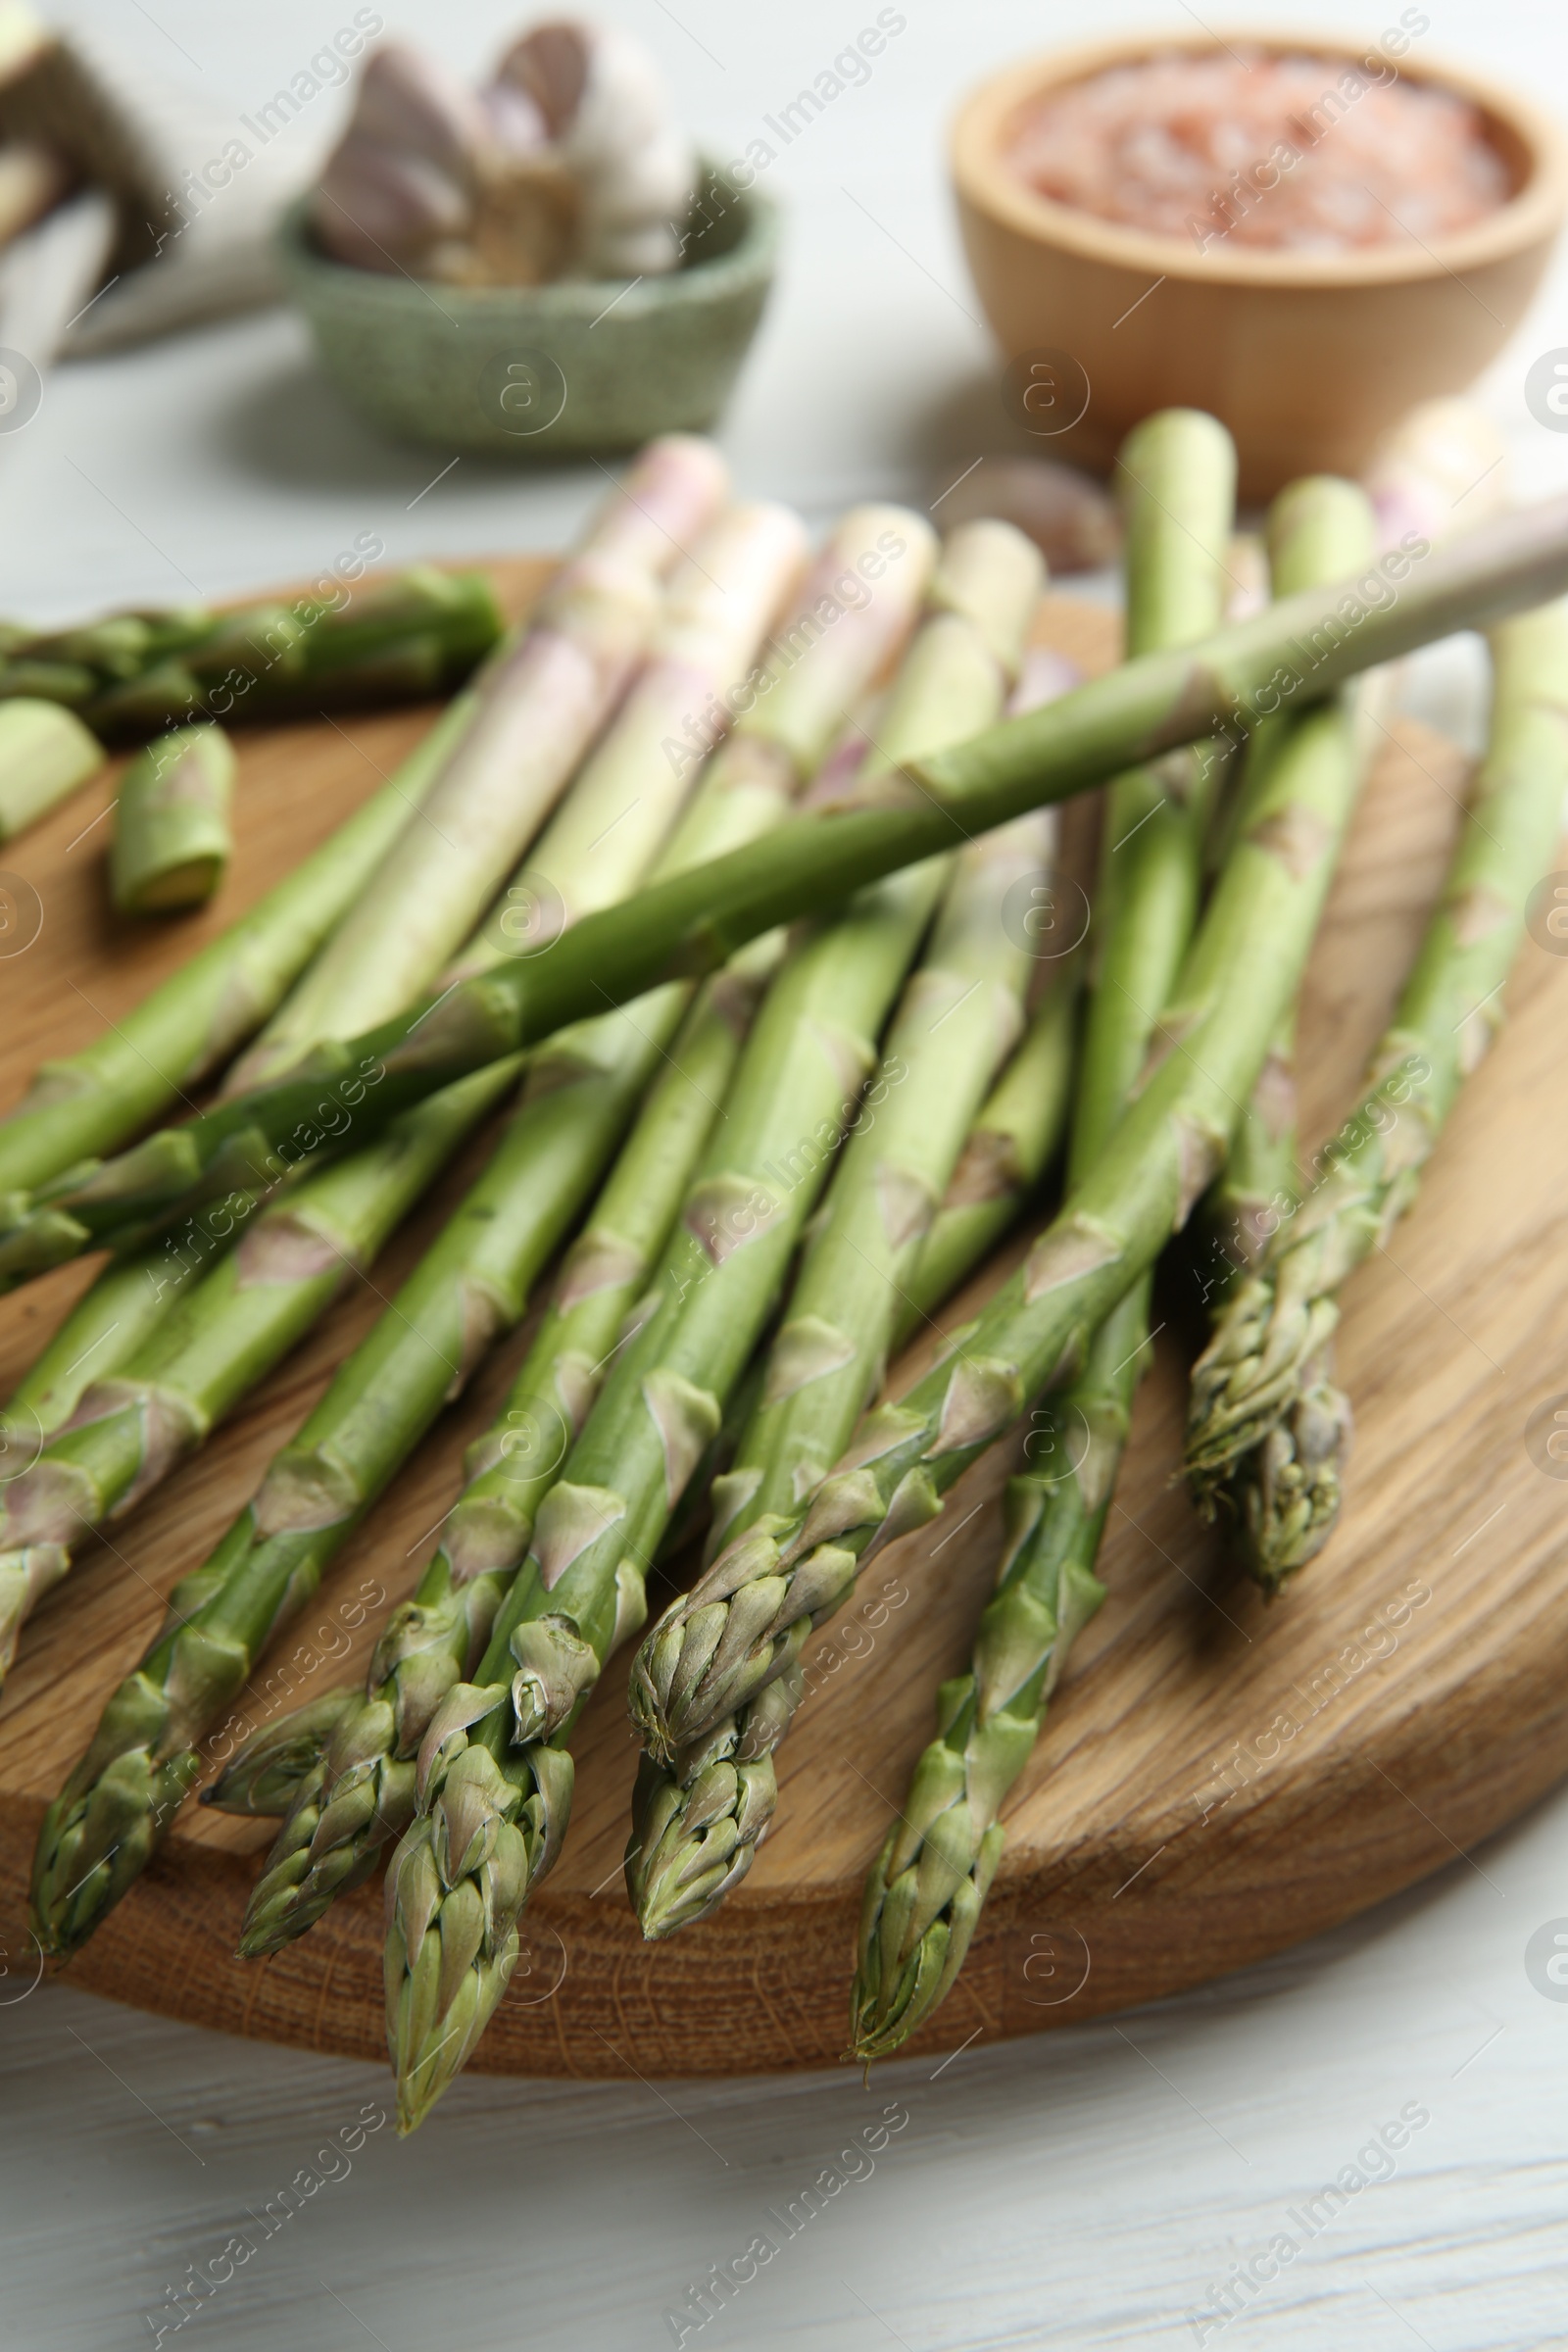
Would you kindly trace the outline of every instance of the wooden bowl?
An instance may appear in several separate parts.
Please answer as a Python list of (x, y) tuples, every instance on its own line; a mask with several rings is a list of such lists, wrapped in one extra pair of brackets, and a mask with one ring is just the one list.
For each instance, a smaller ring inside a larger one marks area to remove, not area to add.
[[(967, 258), (986, 314), (1010, 363), (1039, 357), (1037, 415), (1079, 418), (1041, 443), (1042, 449), (1104, 467), (1138, 419), (1165, 405), (1191, 405), (1220, 416), (1238, 442), (1244, 495), (1263, 498), (1302, 470), (1358, 471), (1379, 433), (1419, 400), (1465, 389), (1523, 320), (1568, 209), (1568, 147), (1556, 127), (1525, 102), (1461, 71), (1405, 56), (1400, 74), (1470, 100), (1508, 172), (1513, 194), (1494, 216), (1434, 247), (1392, 245), (1328, 256), (1191, 242), (1114, 224), (1033, 193), (1005, 159), (1021, 115), (1044, 94), (1161, 51), (1212, 52), (1216, 36), (1200, 33), (1113, 40), (1029, 60), (986, 81), (963, 103), (952, 130), (951, 165)], [(1318, 54), (1357, 62), (1341, 40), (1248, 32), (1246, 45), (1275, 54)]]

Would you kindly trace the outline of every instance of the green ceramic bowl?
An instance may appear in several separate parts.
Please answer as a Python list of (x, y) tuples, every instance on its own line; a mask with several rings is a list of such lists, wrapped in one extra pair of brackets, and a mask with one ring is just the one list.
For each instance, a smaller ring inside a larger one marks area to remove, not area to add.
[(696, 207), (685, 259), (677, 271), (640, 281), (561, 283), (533, 289), (468, 289), (346, 267), (321, 253), (310, 228), (308, 197), (293, 205), (280, 224), (276, 243), (285, 283), (309, 321), (325, 371), (360, 416), (395, 436), (453, 450), (530, 459), (636, 445), (661, 432), (710, 428), (728, 396), (771, 286), (777, 239), (776, 208), (758, 189), (735, 193), (709, 172)]

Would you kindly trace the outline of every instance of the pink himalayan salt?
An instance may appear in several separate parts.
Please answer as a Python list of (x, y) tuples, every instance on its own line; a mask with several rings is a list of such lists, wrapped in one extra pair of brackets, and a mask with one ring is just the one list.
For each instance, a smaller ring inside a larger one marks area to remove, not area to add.
[(1381, 244), (1446, 238), (1494, 213), (1510, 195), (1508, 176), (1473, 106), (1449, 92), (1399, 79), (1388, 59), (1177, 51), (1103, 72), (1031, 106), (1018, 120), (1008, 161), (1036, 193), (1115, 223), (1196, 241), (1201, 251), (1226, 243), (1322, 255)]

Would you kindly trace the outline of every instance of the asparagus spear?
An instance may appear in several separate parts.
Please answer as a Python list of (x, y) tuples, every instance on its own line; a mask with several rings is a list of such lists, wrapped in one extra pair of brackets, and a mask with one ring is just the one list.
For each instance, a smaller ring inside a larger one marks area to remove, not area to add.
[(397, 1014), (433, 980), (481, 916), (495, 888), (497, 870), (511, 865), (536, 832), (628, 685), (656, 624), (661, 580), (714, 515), (724, 493), (725, 468), (709, 444), (673, 435), (651, 445), (595, 517), (578, 548), (553, 579), (525, 627), (479, 680), (476, 713), (423, 801), (423, 821), (390, 844), (379, 867), (244, 1064), (244, 1084), (287, 1068), (322, 1038), (342, 1040)]
[(1347, 1407), (1325, 1372), (1324, 1351), (1339, 1318), (1339, 1288), (1411, 1204), (1426, 1161), (1464, 1078), (1480, 1061), (1501, 1017), (1497, 1002), (1522, 934), (1525, 899), (1555, 854), (1568, 776), (1568, 609), (1560, 603), (1503, 624), (1490, 633), (1495, 682), (1489, 744), (1440, 901), (1391, 1025), (1373, 1057), (1363, 1097), (1321, 1158), (1319, 1179), (1268, 1242), (1258, 1266), (1230, 1297), (1194, 1373), (1186, 1454), (1188, 1471), (1200, 1510), (1232, 1520), (1245, 1562), (1266, 1591), (1275, 1592), (1324, 1544), (1337, 1517)]
[[(520, 944), (537, 955), (570, 922), (604, 901), (584, 898), (572, 877), (590, 871), (601, 841), (641, 842), (641, 863), (651, 864), (703, 760), (686, 735), (695, 711), (741, 703), (752, 668), (765, 655), (764, 634), (796, 581), (805, 553), (803, 526), (780, 507), (740, 505), (721, 515), (676, 573), (653, 634), (647, 663), (619, 711), (612, 737), (588, 762), (571, 796), (534, 848), (474, 940), (443, 975), (448, 982), (491, 969), (516, 956)], [(873, 511), (860, 509), (835, 532), (803, 591), (800, 609), (807, 610), (842, 563), (845, 546), (868, 543)], [(705, 858), (731, 844), (714, 827), (712, 807), (701, 818)], [(748, 729), (757, 749), (778, 743), (765, 724)], [(768, 825), (775, 820), (776, 801), (770, 788), (765, 795)], [(819, 709), (841, 707), (815, 688)], [(742, 765), (742, 755), (730, 754), (726, 774)], [(886, 511), (876, 510), (876, 528), (882, 527)]]
[[(719, 1130), (663, 1263), (651, 1315), (621, 1356), (537, 1517), (530, 1555), (499, 1613), (474, 1684), (455, 1688), (429, 1726), (418, 1759), (419, 1817), (403, 1836), (388, 1872), (387, 2005), (402, 2129), (413, 2129), (466, 2059), (503, 1990), (517, 1948), (517, 1913), (564, 1836), (573, 1767), (561, 1741), (582, 1708), (612, 1647), (642, 1621), (644, 1576), (662, 1532), (748, 1361), (870, 1063), (876, 1035), (944, 882), (943, 864), (931, 861), (865, 894), (787, 963), (754, 1028)], [(1034, 599), (1039, 560), (1010, 529), (971, 526), (949, 542), (932, 590), (935, 612), (914, 642), (882, 719), (876, 769), (981, 723), (998, 709)]]
[(318, 1049), (287, 1074), (103, 1165), (85, 1166), (0, 1203), (0, 1282), (8, 1288), (93, 1246), (125, 1246), (207, 1191), (265, 1181), (320, 1143), (318, 1107), (337, 1078), (366, 1064), (384, 1074), (354, 1116), (361, 1132), (468, 1071), (530, 1043), (607, 1000), (622, 1002), (672, 975), (714, 968), (749, 938), (1020, 813), (1221, 728), (1243, 728), (1294, 697), (1326, 694), (1365, 668), (1464, 626), (1484, 625), (1561, 591), (1568, 580), (1568, 497), (1497, 521), (1423, 556), (1418, 541), (1356, 579), (1289, 599), (1189, 649), (1142, 657), (1035, 712), (985, 731), (974, 740), (868, 783), (860, 796), (796, 820), (766, 844), (741, 850), (573, 927), (549, 954), (482, 974), (355, 1039)]
[[(549, 1425), (564, 1404), (574, 1420), (586, 1411), (627, 1305), (608, 1282), (573, 1301), (569, 1313), (547, 1318), (497, 1425), (474, 1449), (474, 1473), (411, 1604), (385, 1636), (366, 1700), (331, 1757), (302, 1741), (297, 1802), (276, 1850), (277, 1891), (269, 1929), (280, 1936), (300, 1932), (412, 1812), (412, 1760), (437, 1702), (482, 1648), (491, 1616), (527, 1547), (533, 1512), (559, 1466), (545, 1447), (542, 1460), (519, 1460), (519, 1433)], [(891, 527), (913, 554), (848, 632), (817, 643), (781, 674), (712, 760), (662, 860), (661, 871), (678, 871), (778, 823), (803, 781), (820, 768), (845, 712), (908, 629), (932, 543), (924, 525), (897, 510), (869, 506), (852, 511), (828, 540), (802, 590), (799, 612), (807, 613), (834, 579), (852, 576)], [(607, 1226), (628, 1244), (673, 1214), (679, 1197), (662, 1211), (650, 1173), (673, 1177), (668, 1152), (635, 1137), (590, 1226)], [(643, 1005), (638, 1017), (661, 1033), (678, 1019), (691, 992), (676, 982)], [(255, 1804), (247, 1752), (211, 1794), (226, 1807), (230, 1786), (241, 1790), (241, 1810)], [(651, 1103), (645, 1115), (658, 1133), (685, 1118), (677, 1100)], [(729, 1051), (709, 1010), (706, 1052)], [(270, 1792), (281, 1786), (278, 1769), (263, 1767)], [(258, 1889), (257, 1906), (273, 1885), (270, 1867)]]
[(218, 613), (198, 608), (122, 613), (58, 633), (0, 632), (0, 698), (32, 697), (67, 707), (101, 733), (144, 737), (197, 717), (275, 719), (333, 706), (443, 694), (459, 684), (491, 649), (502, 627), (488, 580), (480, 573), (446, 574), (420, 565), (368, 587)]
[(117, 799), (110, 865), (112, 902), (120, 913), (142, 914), (180, 909), (205, 904), (221, 884), (233, 847), (228, 817), (235, 762), (231, 746), (220, 728), (205, 724), (173, 730), (157, 740), (126, 767)]
[(44, 815), (102, 768), (106, 755), (97, 740), (74, 715), (49, 703), (33, 699), (19, 699), (0, 706), (0, 844), (6, 843)]
[(1087, 1339), (1152, 1261), (1215, 1171), (1305, 959), (1354, 792), (1353, 726), (1338, 701), (1308, 711), (1274, 763), (1260, 815), (1226, 866), (1162, 1025), (1183, 1044), (1152, 1072), (1106, 1147), (1013, 1278), (998, 1293), (954, 1359), (936, 1367), (902, 1400), (871, 1413), (818, 1494), (775, 1535), (756, 1530), (720, 1555), (692, 1592), (673, 1603), (638, 1652), (630, 1686), (634, 1722), (656, 1754), (665, 1756), (699, 1737), (795, 1660), (814, 1621), (843, 1600), (871, 1550), (937, 1513), (943, 1494), (1047, 1383), (1081, 1361)]
[(91, 1153), (112, 1150), (208, 1076), (264, 1020), (373, 871), (389, 843), (406, 824), (473, 713), (473, 694), (462, 694), (391, 779), (283, 882), (89, 1047), (68, 1059), (43, 1065), (28, 1095), (0, 1124), (0, 1190), (38, 1186)]
[(1063, 1132), (1072, 1071), (1080, 962), (1073, 956), (1049, 981), (1019, 1045), (996, 1083), (968, 1138), (907, 1285), (893, 1338), (896, 1352), (985, 1259), (1016, 1219), (1044, 1174)]
[[(852, 2007), (853, 2047), (865, 2060), (895, 2051), (935, 2011), (960, 1970), (1004, 1840), (1000, 1809), (1032, 1753), (1072, 1642), (1105, 1596), (1095, 1568), (1149, 1342), (1150, 1272), (1145, 1271), (1091, 1339), (1083, 1368), (1036, 1416), (1025, 1450), (1032, 1468), (1008, 1484), (1005, 1543), (995, 1595), (982, 1617), (969, 1671), (941, 1686), (937, 1735), (917, 1763), (903, 1809), (868, 1876), (860, 1923)], [(1270, 519), (1275, 579), (1304, 581), (1312, 564), (1331, 577), (1370, 542), (1370, 510), (1363, 495), (1347, 484), (1319, 479), (1298, 484), (1277, 502)], [(1092, 1168), (1119, 1112), (1111, 1089), (1091, 1082), (1086, 1068), (1070, 1176), (1079, 1181)], [(1266, 760), (1245, 782), (1234, 828), (1244, 842), (1268, 818), (1271, 768)], [(1197, 821), (1175, 850), (1196, 877), (1203, 858), (1203, 829)], [(1251, 1102), (1261, 1110), (1279, 1090), (1272, 1053), (1254, 1084)], [(1249, 1154), (1269, 1139), (1250, 1110), (1240, 1120)], [(1142, 911), (1135, 892), (1124, 894), (1111, 920), (1138, 923)], [(1145, 1052), (1164, 1043), (1152, 1021), (1145, 1031)], [(1243, 1180), (1232, 1153), (1233, 1183)]]
[[(1100, 903), (1111, 908), (1100, 949), (1101, 986), (1090, 1006), (1069, 1173), (1080, 1177), (1104, 1142), (1148, 1048), (1155, 1011), (1170, 991), (1196, 913), (1213, 772), (1204, 751), (1174, 752), (1158, 769), (1140, 769), (1116, 780), (1107, 798)], [(794, 1712), (771, 1684), (737, 1714), (705, 1729), (669, 1766), (645, 1756), (635, 1795), (626, 1876), (646, 1936), (654, 1938), (706, 1918), (743, 1877), (771, 1818), (777, 1796), (772, 1752)], [(1234, 502), (1235, 453), (1225, 430), (1201, 413), (1175, 410), (1150, 419), (1127, 440), (1120, 463), (1128, 561), (1128, 642), (1133, 655), (1202, 637), (1218, 624), (1224, 602), (1224, 568)], [(822, 1416), (820, 1455), (787, 1495), (779, 1487), (744, 1515), (719, 1516), (719, 1531), (737, 1541), (749, 1528), (783, 1526), (789, 1509), (812, 1492), (849, 1439), (861, 1395), (845, 1414)], [(1147, 1298), (1141, 1284), (1106, 1325), (1120, 1351), (1100, 1361), (1106, 1334), (1097, 1335), (1081, 1384), (1140, 1350), (1141, 1337), (1124, 1328)]]
[[(1049, 847), (1049, 819), (1040, 813), (984, 837), (961, 854), (930, 942), (891, 1029), (867, 1117), (846, 1146), (781, 1325), (767, 1352), (763, 1382), (730, 1470), (714, 1481), (711, 1545), (752, 1526), (777, 1524), (822, 1479), (884, 1375), (886, 1350), (926, 1233), (996, 1065), (1016, 1032), (1028, 956), (1022, 934), (1009, 939), (1003, 917), (1010, 890), (1039, 869)], [(639, 1773), (626, 1864), (628, 1890), (650, 1940), (707, 1917), (745, 1875), (770, 1816), (776, 1792), (770, 1756), (744, 1719), (666, 1770), (645, 1756)]]
[[(678, 987), (581, 1026), (554, 1047), (591, 1072), (575, 1086), (542, 1085), (514, 1120), (489, 1169), (365, 1342), (345, 1363), (297, 1440), (276, 1458), (259, 1496), (206, 1565), (174, 1592), (169, 1627), (106, 1710), (97, 1740), (50, 1812), (40, 1838), (34, 1883), (40, 1936), (55, 1949), (75, 1948), (137, 1875), (202, 1766), (197, 1742), (209, 1722), (242, 1685), (267, 1640), (314, 1592), (321, 1572), (485, 1346), (519, 1314), (528, 1285), (604, 1167), (679, 1023), (687, 993)], [(909, 594), (890, 588), (884, 604), (884, 641), (909, 612)], [(737, 795), (719, 779), (710, 794), (720, 828), (733, 824)], [(594, 863), (592, 888), (614, 892), (606, 859)]]
[(120, 1373), (147, 1343), (177, 1302), (231, 1246), (235, 1232), (261, 1204), (261, 1197), (246, 1195), (235, 1210), (198, 1212), (180, 1229), (142, 1251), (113, 1259), (77, 1302), (19, 1383), (0, 1420), (21, 1425), (44, 1439), (66, 1427), (89, 1386)]

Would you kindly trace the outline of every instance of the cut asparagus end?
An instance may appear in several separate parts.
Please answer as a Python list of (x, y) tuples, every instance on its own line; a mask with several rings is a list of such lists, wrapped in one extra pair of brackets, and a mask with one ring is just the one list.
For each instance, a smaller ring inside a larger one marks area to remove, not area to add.
[(215, 893), (226, 869), (233, 844), (228, 818), (235, 761), (232, 747), (220, 727), (204, 725), (175, 730), (151, 746), (130, 764), (120, 784), (111, 856), (111, 894), (117, 910), (127, 915), (172, 911), (202, 905)]
[(80, 719), (55, 702), (20, 697), (0, 701), (0, 843), (7, 842), (45, 815), (99, 771), (107, 758), (101, 745)]

